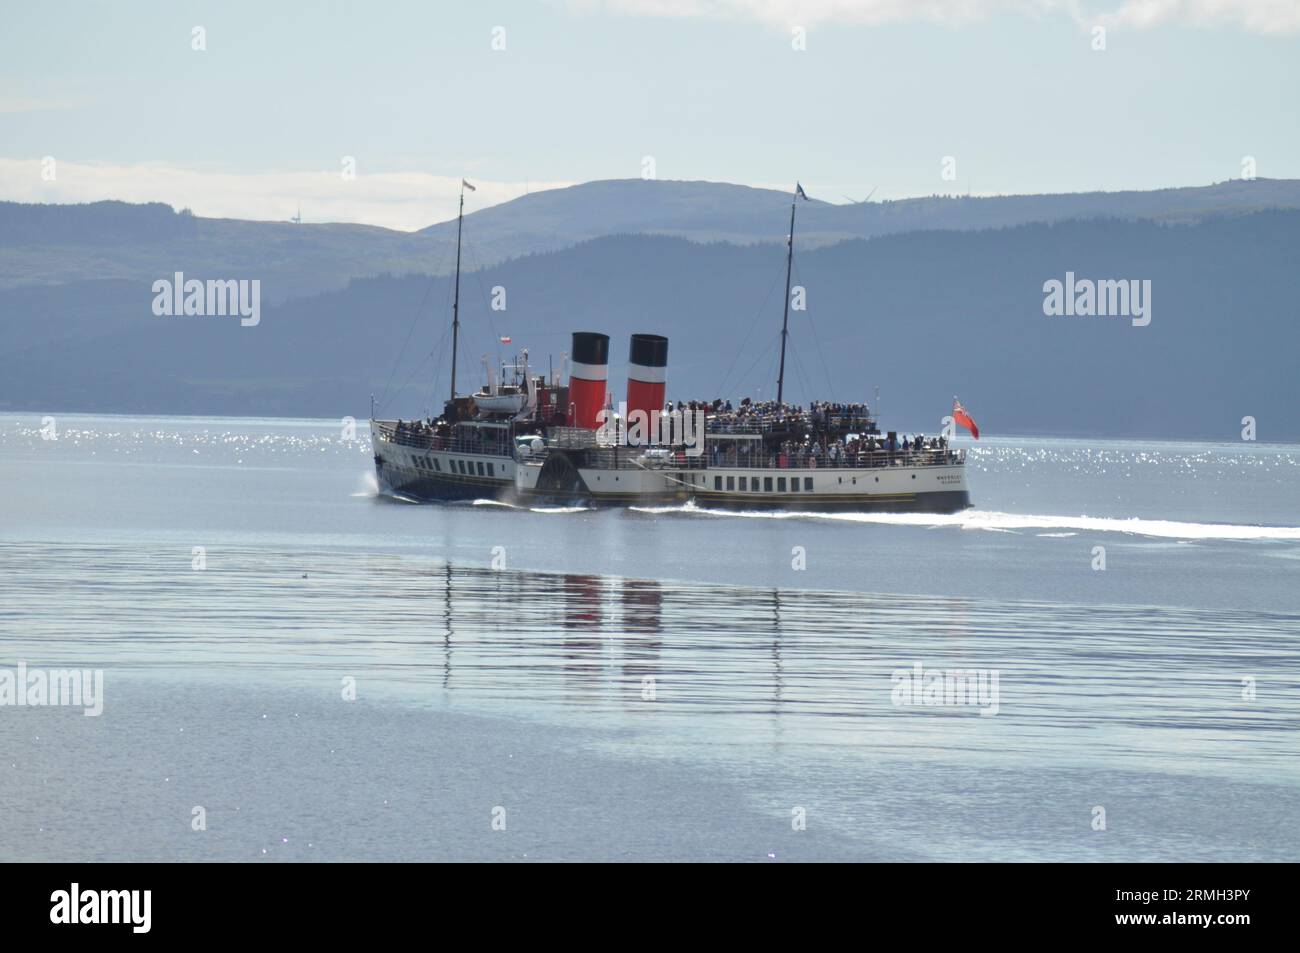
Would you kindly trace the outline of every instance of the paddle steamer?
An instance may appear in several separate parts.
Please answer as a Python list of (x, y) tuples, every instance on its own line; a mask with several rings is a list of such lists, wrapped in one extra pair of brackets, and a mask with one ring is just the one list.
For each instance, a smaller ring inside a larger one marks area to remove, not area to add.
[(688, 502), (717, 509), (872, 510), (948, 513), (970, 506), (964, 450), (950, 447), (946, 436), (903, 444), (894, 432), (882, 432), (867, 405), (815, 404), (806, 410), (785, 405), (782, 399), (794, 244), (795, 205), (803, 190), (792, 200), (787, 269), (787, 290), (776, 401), (766, 405), (693, 402), (689, 405), (665, 404), (668, 340), (656, 334), (631, 334), (626, 399), (615, 412), (608, 386), (609, 336), (598, 332), (573, 332), (572, 347), (555, 378), (532, 371), (526, 349), (498, 375), (489, 366), (486, 383), (477, 393), (457, 395), (455, 378), (459, 323), (460, 241), (465, 201), (462, 187), (452, 329), (452, 389), (439, 418), (414, 421), (370, 419), (376, 473), (382, 492), (413, 501), (488, 499), (527, 505), (670, 505)]

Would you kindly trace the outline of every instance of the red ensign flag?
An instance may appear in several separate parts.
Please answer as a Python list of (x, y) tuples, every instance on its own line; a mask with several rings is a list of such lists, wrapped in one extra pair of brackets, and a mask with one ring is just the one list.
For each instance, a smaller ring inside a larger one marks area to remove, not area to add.
[(963, 407), (955, 397), (952, 416), (954, 421), (969, 430), (975, 440), (979, 440), (979, 429), (976, 423)]

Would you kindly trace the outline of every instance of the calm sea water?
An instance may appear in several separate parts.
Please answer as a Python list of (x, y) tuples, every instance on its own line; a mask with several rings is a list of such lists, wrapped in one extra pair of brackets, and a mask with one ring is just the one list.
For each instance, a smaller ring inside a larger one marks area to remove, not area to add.
[[(972, 510), (955, 516), (710, 513), (693, 508), (519, 509), (494, 503), (418, 506), (377, 499), (364, 423), (354, 441), (333, 421), (56, 416), (57, 439), (43, 439), (39, 416), (0, 416), (0, 664), (104, 669), (104, 715), (85, 719), (78, 710), (0, 707), (0, 798), (20, 808), (0, 815), (0, 857), (77, 859), (592, 858), (843, 859), (1298, 859), (1300, 850), (1300, 447), (993, 438), (971, 447)], [(979, 671), (998, 694), (978, 705), (899, 704), (899, 684), (917, 669)], [(208, 831), (191, 829), (193, 807), (208, 811)], [(512, 819), (501, 831), (489, 823), (498, 806)]]

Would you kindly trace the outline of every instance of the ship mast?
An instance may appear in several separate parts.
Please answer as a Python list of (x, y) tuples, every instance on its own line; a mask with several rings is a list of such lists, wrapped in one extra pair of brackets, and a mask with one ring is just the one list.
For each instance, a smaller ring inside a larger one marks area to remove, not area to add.
[(786, 346), (788, 335), (788, 321), (790, 301), (793, 248), (795, 213), (795, 208), (798, 197), (804, 194), (801, 186), (797, 182), (795, 193), (792, 197), (790, 228), (788, 236), (787, 277), (782, 333), (781, 331), (781, 349), (779, 373), (777, 385), (777, 412), (780, 413), (783, 397), (783, 388)]
[(461, 258), (461, 240), (463, 221), (464, 193), (467, 183), (463, 178), (460, 194), (457, 236), (457, 251), (454, 298), (453, 307), (453, 329), (450, 400), (454, 401), (456, 396), (456, 374), (459, 322), (458, 317), (459, 285)]

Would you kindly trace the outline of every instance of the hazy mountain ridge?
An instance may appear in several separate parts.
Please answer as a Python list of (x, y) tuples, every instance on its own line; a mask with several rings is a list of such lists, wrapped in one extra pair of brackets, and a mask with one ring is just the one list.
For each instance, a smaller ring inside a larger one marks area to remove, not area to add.
[[(150, 282), (178, 271), (211, 277), (260, 279), (266, 299), (278, 300), (344, 287), (349, 279), (384, 273), (449, 273), (454, 265), (455, 220), (411, 234), (371, 226), (206, 219), (171, 210), (167, 205), (101, 202), (82, 205), (28, 205), (0, 202), (0, 288), (114, 278)], [(638, 180), (605, 180), (531, 194), (482, 210), (467, 213), (464, 267), (472, 270), (536, 252), (564, 249), (591, 238), (628, 233), (670, 235), (702, 242), (784, 243), (789, 219), (789, 193), (721, 183)], [(837, 206), (814, 198), (800, 207), (797, 231), (800, 248), (811, 249), (846, 240), (923, 230), (969, 230), (1095, 217), (1195, 222), (1208, 216), (1273, 208), (1300, 208), (1300, 181), (1260, 179), (1157, 191), (1010, 196), (987, 198), (933, 197)]]
[[(1209, 215), (1277, 208), (1300, 208), (1300, 181), (1255, 179), (1250, 181), (1234, 180), (1207, 186), (1155, 190), (976, 197), (938, 195), (900, 200), (833, 204), (813, 196), (800, 204), (797, 227), (801, 243), (821, 243), (927, 229), (978, 229), (1080, 218), (1164, 219), (1191, 222)], [(583, 238), (622, 233), (668, 234), (700, 240), (784, 241), (788, 228), (791, 193), (722, 183), (695, 181), (605, 180), (533, 194), (466, 216), (479, 239), (505, 240), (512, 234), (557, 234)], [(455, 221), (430, 226), (421, 233), (454, 238)]]
[(37, 206), (0, 203), (0, 288), (53, 285), (88, 280), (116, 278), (148, 283), (179, 271), (231, 278), (260, 278), (267, 298), (281, 299), (344, 286), (348, 279), (392, 270), (418, 270), (447, 257), (447, 249), (434, 240), (364, 225), (320, 225), (199, 218), (160, 204), (140, 205), (111, 202), (74, 206)]
[[(928, 231), (846, 242), (797, 254), (794, 283), (807, 287), (808, 312), (793, 312), (786, 390), (789, 398), (869, 399), (880, 384), (887, 424), (932, 431), (957, 392), (988, 433), (1032, 432), (1236, 439), (1243, 415), (1256, 416), (1262, 440), (1300, 440), (1300, 424), (1292, 412), (1300, 331), (1300, 210), (1212, 217), (1191, 226), (1108, 219), (1027, 225), (984, 231)], [(264, 306), (261, 326), (245, 329), (231, 318), (155, 318), (148, 288), (129, 281), (101, 281), (55, 289), (22, 288), (0, 292), (0, 311), (12, 316), (0, 368), (0, 406), (10, 409), (365, 417), (372, 391), (400, 417), (436, 410), (447, 389), (450, 280), (412, 275), (352, 280), (346, 289)], [(674, 397), (773, 396), (785, 253), (780, 245), (701, 244), (668, 237), (628, 235), (593, 239), (567, 249), (516, 258), (462, 277), (462, 391), (482, 381), (479, 355), (530, 347), (535, 368), (558, 362), (573, 329), (594, 329), (612, 334), (611, 390), (621, 396), (628, 334), (650, 330), (670, 336), (669, 391)], [(1043, 283), (1071, 270), (1081, 277), (1152, 280), (1152, 324), (1142, 329), (1121, 318), (1050, 318), (1043, 315)], [(487, 301), (495, 285), (508, 289), (507, 310), (491, 312)], [(495, 344), (501, 334), (514, 338), (510, 349)]]

